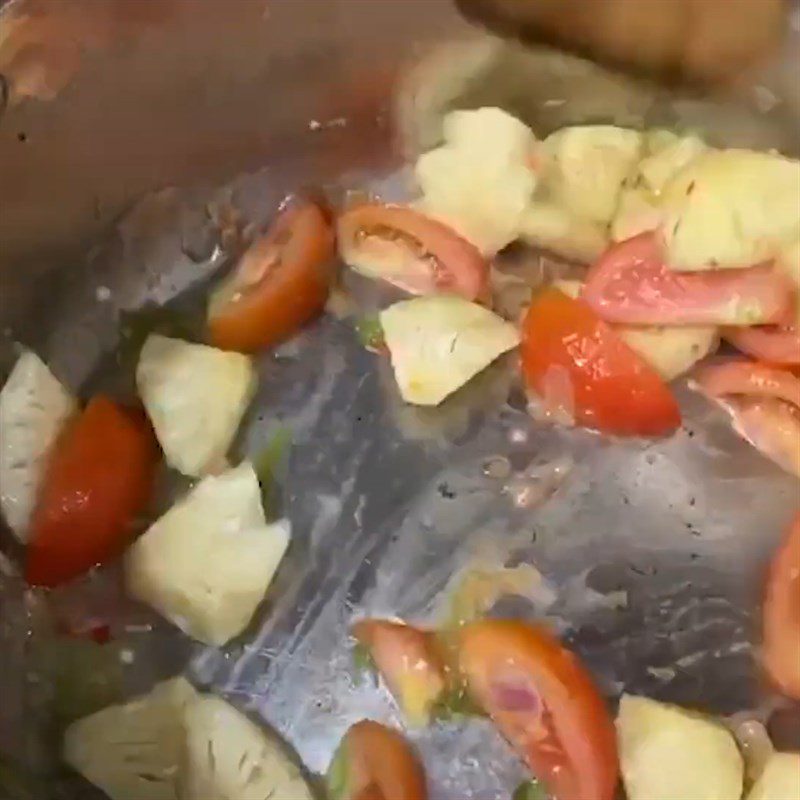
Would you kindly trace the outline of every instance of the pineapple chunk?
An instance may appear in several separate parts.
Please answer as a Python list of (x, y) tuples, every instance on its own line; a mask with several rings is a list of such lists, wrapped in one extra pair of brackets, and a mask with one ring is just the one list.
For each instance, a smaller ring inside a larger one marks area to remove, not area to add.
[(781, 250), (800, 236), (800, 162), (774, 153), (731, 149), (707, 151), (692, 160), (666, 184), (661, 195), (665, 214), (663, 228), (668, 264), (675, 269), (687, 271), (747, 267), (773, 259)]
[(221, 698), (211, 695), (197, 695), (184, 711), (186, 739), (182, 800), (259, 800), (270, 798), (277, 800), (313, 800), (313, 796), (299, 769), (285, 753), (283, 744)]
[(665, 130), (655, 130), (645, 135), (645, 145), (648, 154), (640, 161), (636, 169), (637, 179), (632, 187), (623, 187), (611, 225), (611, 240), (624, 241), (640, 233), (659, 228), (663, 220), (663, 213), (659, 205), (659, 196), (665, 185), (672, 177), (708, 148), (699, 138), (693, 136), (681, 137)]
[(289, 544), (289, 526), (287, 520), (267, 525), (262, 507), (260, 486), (252, 466), (247, 462), (220, 475), (207, 477), (157, 521), (129, 548), (125, 563), (127, 585), (130, 595), (149, 604), (192, 637), (208, 644), (222, 645), (245, 629), (264, 595)]
[(200, 476), (221, 467), (255, 390), (255, 375), (252, 359), (247, 356), (159, 335), (151, 335), (144, 344), (136, 370), (136, 381), (138, 390), (169, 465), (188, 476)]
[(111, 706), (74, 723), (66, 730), (63, 748), (64, 760), (88, 780), (101, 789), (113, 800), (180, 800), (179, 774), (183, 745), (182, 712), (196, 693), (184, 678), (176, 678), (156, 685), (150, 693), (122, 705)]
[(654, 132), (648, 138), (650, 154), (641, 160), (637, 169), (646, 187), (651, 191), (658, 195), (670, 179), (699, 156), (709, 149), (702, 140), (695, 136), (679, 137), (670, 133), (671, 138), (658, 138)]
[(287, 756), (281, 743), (218, 696), (198, 694), (184, 678), (176, 678), (157, 685), (151, 692), (124, 705), (112, 706), (75, 723), (65, 732), (64, 757), (69, 764), (114, 800), (251, 800), (270, 797), (312, 800), (313, 796), (299, 769)]
[(435, 406), (466, 383), (501, 355), (519, 344), (519, 335), (515, 327), (483, 307), (458, 297), (446, 295), (433, 295), (396, 303), (381, 313), (380, 319), (401, 396), (406, 402), (418, 405)]
[(29, 522), (50, 453), (66, 422), (76, 410), (76, 401), (53, 375), (44, 362), (33, 351), (26, 351), (19, 357), (0, 394), (0, 506), (10, 528), (21, 542), (27, 542)]
[(739, 800), (743, 786), (743, 762), (734, 738), (728, 729), (711, 719), (675, 706), (628, 694), (622, 696), (616, 722), (622, 775), (628, 800), (674, 800), (681, 798), (696, 800)]
[(800, 753), (791, 753), (775, 752), (768, 760), (761, 774), (747, 796), (747, 800), (800, 800)]
[(528, 127), (508, 113), (497, 108), (482, 108), (476, 110), (451, 112), (443, 121), (445, 144), (420, 156), (417, 162), (415, 172), (423, 197), (417, 205), (419, 210), (448, 224), (485, 254), (492, 255), (517, 238), (520, 219), (532, 197), (537, 179), (528, 161), (536, 139)]
[(520, 238), (532, 245), (548, 250), (570, 260), (586, 263), (590, 263), (598, 258), (609, 244), (605, 225), (576, 216), (569, 211), (549, 202), (543, 201), (533, 201), (520, 219)]
[(549, 200), (577, 217), (604, 225), (610, 223), (617, 207), (623, 184), (632, 175), (641, 156), (642, 136), (637, 131), (611, 126), (578, 126), (564, 128), (552, 134), (544, 141), (542, 149), (546, 162), (543, 171), (542, 199)]
[(658, 199), (649, 189), (637, 188), (623, 189), (616, 212), (612, 221), (610, 231), (610, 237), (612, 241), (617, 242), (625, 241), (641, 233), (659, 228), (662, 222), (662, 213), (658, 205)]
[(688, 372), (696, 363), (714, 351), (719, 341), (717, 330), (714, 326), (616, 326), (616, 329), (626, 343), (660, 374), (665, 381), (669, 382)]

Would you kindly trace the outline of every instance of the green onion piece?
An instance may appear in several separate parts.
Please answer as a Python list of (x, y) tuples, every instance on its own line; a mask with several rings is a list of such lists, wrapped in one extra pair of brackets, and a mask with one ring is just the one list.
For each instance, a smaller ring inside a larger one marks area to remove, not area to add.
[(377, 671), (377, 667), (369, 650), (363, 643), (357, 643), (353, 650), (353, 659), (354, 665), (358, 671)]
[(541, 783), (535, 780), (531, 780), (523, 783), (518, 786), (513, 795), (512, 800), (548, 800), (549, 796), (544, 787)]
[(280, 482), (285, 478), (288, 470), (288, 462), (292, 444), (292, 432), (289, 427), (280, 425), (272, 434), (268, 442), (254, 459), (254, 466), (262, 491), (262, 501), (266, 515), (274, 517), (278, 514)]
[(372, 316), (368, 317), (363, 317), (356, 322), (356, 330), (360, 343), (366, 348), (376, 350), (384, 346), (384, 333), (381, 325), (380, 320), (377, 316)]
[(457, 716), (485, 716), (485, 712), (473, 701), (463, 683), (459, 683), (448, 686), (437, 701), (433, 711), (433, 716), (442, 719), (447, 719)]
[(325, 783), (329, 800), (345, 800), (348, 795), (348, 769), (346, 751), (346, 742), (341, 742), (337, 748), (325, 776)]

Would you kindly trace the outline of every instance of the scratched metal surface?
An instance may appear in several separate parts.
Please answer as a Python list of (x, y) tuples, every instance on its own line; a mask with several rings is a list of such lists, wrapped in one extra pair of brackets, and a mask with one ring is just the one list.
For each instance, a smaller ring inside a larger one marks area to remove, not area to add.
[[(350, 321), (328, 317), (259, 363), (261, 385), (237, 447), (238, 455), (257, 454), (278, 426), (291, 427), (294, 442), (285, 483), (284, 509), (294, 525), (292, 547), (264, 608), (246, 635), (222, 651), (191, 646), (150, 613), (120, 600), (118, 613), (155, 628), (123, 636), (135, 660), (126, 670), (131, 690), (179, 667), (269, 722), (294, 748), (311, 772), (323, 772), (339, 737), (350, 723), (364, 716), (403, 724), (385, 690), (354, 667), (348, 625), (361, 615), (394, 615), (420, 622), (436, 622), (453, 579), (469, 565), (533, 563), (542, 574), (542, 590), (530, 601), (506, 604), (507, 612), (550, 620), (586, 658), (611, 699), (626, 689), (730, 714), (762, 704), (753, 661), (757, 630), (754, 617), (763, 563), (797, 499), (797, 483), (739, 442), (718, 410), (684, 391), (685, 428), (664, 442), (612, 441), (584, 432), (559, 429), (532, 421), (515, 386), (513, 360), (499, 364), (439, 410), (418, 410), (402, 405), (383, 359), (362, 349)], [(209, 198), (232, 197), (250, 220), (264, 220), (284, 189), (281, 178), (266, 172), (241, 178), (232, 192), (163, 192), (146, 200), (95, 255), (93, 277), (75, 286), (96, 309), (88, 316), (72, 299), (47, 348), (55, 369), (85, 386), (125, 391), (129, 377), (102, 358), (100, 371), (85, 355), (92, 342), (111, 342), (119, 309), (199, 293), (220, 259), (201, 260), (195, 241), (208, 248), (203, 209)], [(521, 766), (483, 720), (438, 722), (427, 730), (410, 732), (426, 760), (435, 800), (505, 797), (522, 776)], [(511, 474), (493, 478), (488, 462), (507, 457)], [(126, 283), (132, 273), (155, 275), (151, 281)], [(367, 185), (367, 176), (353, 175), (346, 182)]]
[[(419, 410), (402, 405), (383, 359), (362, 349), (350, 321), (329, 315), (288, 344), (259, 360), (260, 388), (236, 446), (236, 455), (255, 455), (279, 425), (292, 428), (293, 440), (282, 501), (294, 529), (291, 548), (265, 603), (247, 633), (222, 651), (194, 646), (150, 612), (121, 598), (114, 570), (59, 595), (57, 602), (113, 612), (126, 655), (123, 670), (128, 692), (144, 689), (157, 678), (183, 669), (200, 685), (212, 687), (272, 725), (293, 747), (311, 773), (323, 772), (344, 729), (364, 716), (404, 725), (384, 688), (354, 668), (348, 626), (361, 615), (393, 615), (424, 623), (438, 620), (450, 586), (470, 564), (535, 564), (542, 584), (528, 600), (502, 601), (498, 612), (548, 619), (589, 663), (612, 702), (625, 689), (721, 713), (765, 707), (755, 667), (758, 636), (756, 610), (765, 560), (798, 500), (798, 484), (737, 440), (720, 412), (681, 387), (684, 427), (666, 441), (617, 441), (532, 421), (516, 384), (513, 358), (498, 364), (437, 410)], [(335, 197), (349, 189), (369, 189), (395, 197), (403, 191), (396, 158), (380, 147), (339, 149), (348, 137), (364, 135), (336, 119), (329, 125), (314, 125), (265, 167), (227, 183), (157, 191), (137, 204), (59, 287), (59, 295), (48, 304), (47, 324), (7, 331), (3, 356), (8, 362), (18, 339), (37, 347), (75, 390), (130, 391), (130, 376), (115, 359), (121, 311), (175, 302), (190, 309), (228, 255), (207, 208), (235, 207), (248, 224), (264, 225), (287, 190), (322, 181)], [(506, 798), (524, 774), (519, 763), (484, 720), (441, 721), (408, 735), (419, 745), (429, 773), (433, 800)], [(36, 726), (47, 728), (48, 704), (28, 665), (25, 637), (42, 599), (24, 593), (16, 579), (13, 549), (1, 575), (4, 703), (0, 703), (0, 743), (39, 769), (53, 760)], [(647, 100), (639, 118), (683, 116), (660, 94)], [(492, 96), (492, 84), (443, 105), (476, 104)], [(771, 120), (740, 135), (769, 138), (775, 127)], [(69, 782), (59, 789), (68, 797), (86, 797), (87, 787)], [(425, 119), (405, 135), (423, 139), (431, 130)], [(508, 473), (496, 478), (488, 463), (507, 458)], [(333, 146), (353, 163), (318, 157)], [(29, 719), (24, 738), (13, 733), (20, 717)], [(541, 124), (552, 127), (552, 104)]]

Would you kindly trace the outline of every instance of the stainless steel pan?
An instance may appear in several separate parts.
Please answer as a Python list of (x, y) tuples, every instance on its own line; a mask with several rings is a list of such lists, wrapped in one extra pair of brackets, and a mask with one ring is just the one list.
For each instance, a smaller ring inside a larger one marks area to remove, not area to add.
[[(190, 645), (165, 623), (121, 598), (114, 570), (48, 599), (25, 591), (15, 568), (19, 554), (3, 530), (0, 586), (0, 752), (46, 782), (49, 796), (88, 797), (90, 789), (57, 768), (53, 678), (60, 658), (47, 649), (54, 615), (112, 614), (120, 684), (129, 693), (180, 669), (266, 720), (292, 745), (311, 773), (323, 771), (345, 727), (364, 716), (400, 722), (388, 696), (354, 667), (347, 627), (363, 613), (434, 619), (455, 576), (471, 563), (533, 563), (542, 575), (540, 589), (525, 601), (505, 602), (505, 612), (548, 617), (587, 660), (612, 699), (624, 688), (726, 714), (749, 709), (766, 716), (775, 706), (759, 684), (753, 658), (758, 642), (757, 606), (764, 561), (798, 500), (798, 484), (738, 441), (718, 412), (685, 391), (685, 426), (666, 442), (617, 442), (535, 424), (512, 388), (511, 365), (502, 364), (440, 410), (425, 413), (403, 407), (377, 361), (360, 347), (349, 324), (330, 316), (261, 362), (262, 388), (237, 446), (240, 453), (255, 453), (278, 425), (292, 427), (294, 439), (283, 499), (296, 531), (290, 554), (261, 614), (247, 635), (221, 652)], [(126, 313), (150, 304), (191, 303), (230, 255), (233, 240), (217, 224), (235, 207), (241, 221), (263, 226), (285, 192), (313, 182), (335, 193), (362, 188), (400, 193), (402, 154), (435, 141), (442, 109), (494, 103), (520, 114), (541, 133), (565, 123), (603, 119), (639, 126), (659, 124), (698, 128), (720, 143), (751, 143), (797, 153), (800, 127), (795, 83), (797, 20), (787, 26), (787, 50), (768, 70), (719, 99), (675, 94), (546, 50), (529, 52), (469, 28), (445, 0), (394, 3), (359, 0), (177, 0), (152, 4), (135, 18), (103, 19), (70, 58), (63, 55), (63, 41), (75, 42), (68, 23), (35, 39), (26, 58), (57, 65), (55, 84), (23, 98), (11, 72), (28, 62), (7, 58), (0, 144), (0, 376), (10, 367), (19, 342), (37, 348), (75, 390), (126, 388), (115, 354)], [(523, 771), (487, 723), (454, 721), (411, 733), (424, 754), (435, 798), (506, 798)], [(31, 7), (60, 6), (9, 2), (0, 12), (0, 27)], [(452, 79), (440, 75), (458, 59), (475, 62)]]

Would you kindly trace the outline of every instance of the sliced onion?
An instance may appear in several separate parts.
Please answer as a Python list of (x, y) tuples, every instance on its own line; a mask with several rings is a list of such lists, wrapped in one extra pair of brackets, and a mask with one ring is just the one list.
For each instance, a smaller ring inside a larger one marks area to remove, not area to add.
[(492, 684), (492, 690), (497, 707), (501, 710), (538, 714), (541, 710), (541, 701), (538, 694), (530, 687), (519, 682), (510, 680), (495, 680)]

